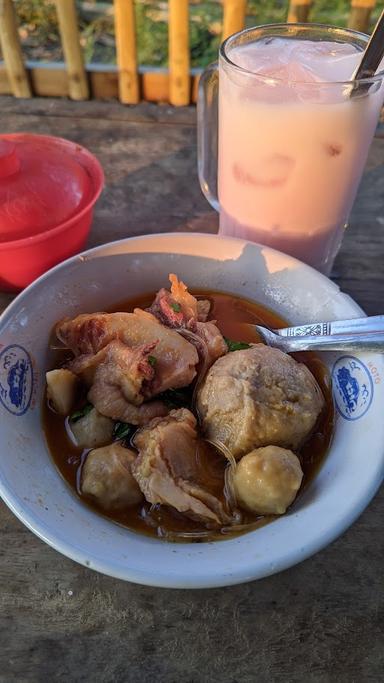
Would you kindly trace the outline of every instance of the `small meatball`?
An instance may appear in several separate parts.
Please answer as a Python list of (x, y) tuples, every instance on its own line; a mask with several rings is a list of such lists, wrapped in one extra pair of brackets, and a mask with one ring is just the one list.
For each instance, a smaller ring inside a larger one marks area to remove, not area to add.
[(81, 488), (82, 493), (94, 499), (100, 507), (106, 510), (120, 510), (139, 503), (143, 500), (143, 496), (137, 483), (131, 473), (131, 465), (135, 459), (136, 455), (134, 451), (123, 447), (118, 443), (114, 443), (108, 446), (90, 451), (83, 466)]
[(274, 445), (296, 450), (309, 436), (324, 406), (324, 397), (314, 377), (305, 365), (299, 363), (287, 354), (261, 344), (256, 344), (248, 349), (231, 352), (216, 361), (208, 372), (198, 395), (197, 405), (203, 428), (208, 439), (220, 442), (229, 449), (236, 460), (254, 448), (270, 445)]
[(69, 421), (69, 425), (77, 446), (84, 448), (94, 448), (105, 445), (112, 440), (114, 425), (113, 420), (100, 414), (94, 407), (88, 414), (76, 421)]
[(67, 369), (55, 369), (46, 373), (47, 391), (47, 396), (53, 407), (60, 415), (68, 415), (72, 408), (75, 398), (78, 381), (76, 375)]
[(243, 457), (237, 465), (235, 470), (233, 482), (235, 495), (239, 505), (245, 509), (258, 514), (283, 514), (294, 499), (301, 484), (303, 474), (299, 459), (292, 451), (274, 446), (266, 446), (252, 451)]

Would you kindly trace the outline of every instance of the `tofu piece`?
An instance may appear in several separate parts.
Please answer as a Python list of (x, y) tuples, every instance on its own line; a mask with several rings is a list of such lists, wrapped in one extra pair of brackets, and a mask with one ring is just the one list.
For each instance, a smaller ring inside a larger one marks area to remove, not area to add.
[(112, 441), (114, 425), (114, 421), (98, 412), (94, 407), (91, 411), (76, 421), (69, 421), (69, 425), (76, 445), (83, 448), (95, 448), (106, 445)]
[(47, 391), (47, 395), (54, 409), (61, 415), (68, 415), (72, 409), (75, 399), (78, 381), (76, 375), (67, 369), (55, 369), (46, 373)]

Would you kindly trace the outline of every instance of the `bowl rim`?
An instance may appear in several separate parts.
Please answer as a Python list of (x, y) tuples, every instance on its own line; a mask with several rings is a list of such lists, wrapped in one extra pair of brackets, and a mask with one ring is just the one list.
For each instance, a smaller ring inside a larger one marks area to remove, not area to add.
[(103, 169), (100, 162), (96, 156), (86, 148), (79, 144), (71, 140), (56, 136), (33, 134), (25, 132), (0, 135), (0, 139), (15, 140), (22, 138), (25, 136), (37, 138), (42, 141), (47, 140), (51, 145), (53, 140), (61, 147), (74, 148), (82, 155), (85, 162), (84, 167), (92, 182), (93, 190), (87, 202), (78, 213), (71, 216), (61, 223), (48, 229), (33, 235), (14, 240), (0, 241), (0, 252), (12, 249), (27, 247), (56, 236), (82, 219), (92, 208), (96, 202), (104, 188), (105, 184), (105, 178)]
[[(321, 535), (314, 536), (305, 546), (292, 549), (273, 566), (268, 568), (266, 562), (250, 571), (250, 567), (237, 567), (229, 574), (219, 570), (209, 574), (203, 578), (172, 573), (158, 566), (148, 571), (128, 566), (121, 567), (117, 564), (113, 565), (107, 558), (92, 557), (92, 562), (85, 558), (86, 553), (74, 543), (69, 541), (51, 527), (43, 522), (30, 510), (23, 510), (16, 494), (9, 490), (6, 481), (0, 481), (0, 496), (20, 521), (44, 542), (71, 559), (87, 567), (113, 577), (144, 585), (171, 588), (209, 588), (227, 586), (258, 579), (284, 570), (308, 558), (322, 549), (337, 538), (356, 520), (372, 499), (384, 478), (384, 442), (380, 452), (381, 460), (364, 488), (343, 513), (337, 517), (337, 521), (324, 530)], [(173, 239), (190, 240), (196, 238), (207, 240), (219, 240), (238, 244), (255, 246), (281, 256), (282, 254), (274, 249), (236, 238), (231, 238), (202, 233), (176, 233), (170, 232), (130, 237), (97, 246), (72, 257), (55, 266), (32, 283), (12, 301), (0, 316), (0, 328), (7, 316), (12, 316), (13, 309), (37, 284), (54, 277), (56, 272), (79, 260), (87, 260), (96, 256), (100, 252), (136, 242)], [(283, 254), (284, 258), (322, 280), (326, 280), (339, 290), (338, 286), (327, 278), (302, 262)], [(355, 310), (357, 315), (361, 315), (362, 309), (349, 296), (343, 294)], [(207, 544), (216, 546), (228, 542), (224, 540)], [(147, 538), (151, 542), (165, 542)], [(191, 544), (182, 544), (186, 547)]]

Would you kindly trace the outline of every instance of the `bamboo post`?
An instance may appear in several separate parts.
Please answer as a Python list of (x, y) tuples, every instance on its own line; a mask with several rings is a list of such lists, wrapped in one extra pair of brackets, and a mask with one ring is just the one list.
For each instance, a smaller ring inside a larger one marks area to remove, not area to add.
[(119, 98), (121, 102), (128, 104), (135, 104), (139, 102), (139, 80), (137, 68), (136, 43), (135, 17), (134, 8), (134, 0), (114, 0), (117, 61), (119, 73)]
[(376, 0), (352, 0), (351, 4), (351, 8), (348, 21), (348, 27), (360, 31), (367, 33), (369, 32), (371, 15), (376, 4)]
[(67, 67), (69, 95), (73, 100), (83, 100), (89, 98), (89, 90), (87, 78), (84, 66), (77, 21), (77, 16), (75, 4), (75, 0), (56, 0), (56, 7), (63, 50)]
[(309, 13), (314, 0), (290, 0), (287, 23), (304, 23), (308, 21)]
[(170, 76), (169, 99), (171, 104), (178, 106), (186, 105), (190, 103), (190, 64), (189, 41), (189, 4), (188, 0), (169, 0), (169, 72)]
[(4, 60), (9, 81), (10, 82), (13, 95), (17, 97), (31, 97), (32, 94), (30, 85), (24, 64), (18, 32), (16, 18), (12, 0), (0, 0), (0, 41)]
[(223, 27), (222, 36), (223, 40), (229, 36), (242, 30), (245, 25), (245, 20), (247, 0), (224, 0), (223, 17)]

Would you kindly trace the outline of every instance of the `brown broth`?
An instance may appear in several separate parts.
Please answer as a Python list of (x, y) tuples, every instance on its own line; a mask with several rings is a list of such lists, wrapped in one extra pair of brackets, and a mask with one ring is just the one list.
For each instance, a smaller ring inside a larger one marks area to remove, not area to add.
[[(224, 539), (261, 526), (273, 520), (275, 516), (257, 516), (242, 511), (242, 526), (237, 528), (226, 527), (218, 531), (209, 530), (203, 525), (188, 519), (173, 509), (162, 506), (152, 506), (146, 502), (118, 512), (114, 511), (109, 513), (99, 509), (93, 502), (81, 494), (79, 484), (81, 468), (85, 453), (74, 445), (67, 434), (66, 419), (52, 411), (45, 398), (43, 405), (43, 427), (50, 452), (60, 473), (81, 499), (99, 513), (134, 531), (177, 541), (198, 541)], [(237, 341), (252, 342), (260, 341), (255, 332), (239, 330), (239, 323), (247, 322), (264, 324), (272, 328), (284, 326), (288, 323), (273, 312), (249, 300), (220, 292), (194, 291), (195, 296), (210, 299), (212, 305), (210, 318), (216, 320), (224, 336)], [(314, 353), (302, 352), (293, 356), (309, 368), (319, 383), (326, 400), (326, 407), (311, 436), (298, 453), (304, 474), (301, 492), (316, 474), (329, 448), (334, 424), (334, 413), (330, 380), (327, 369)], [(200, 438), (196, 454), (200, 483), (212, 493), (224, 501), (223, 487), (224, 473), (228, 462), (211, 446)], [(111, 307), (110, 311), (132, 311), (135, 307), (146, 308), (153, 300), (154, 294), (128, 300)], [(61, 366), (68, 356), (58, 351), (55, 367)], [(84, 400), (84, 396), (79, 395), (79, 406)]]

